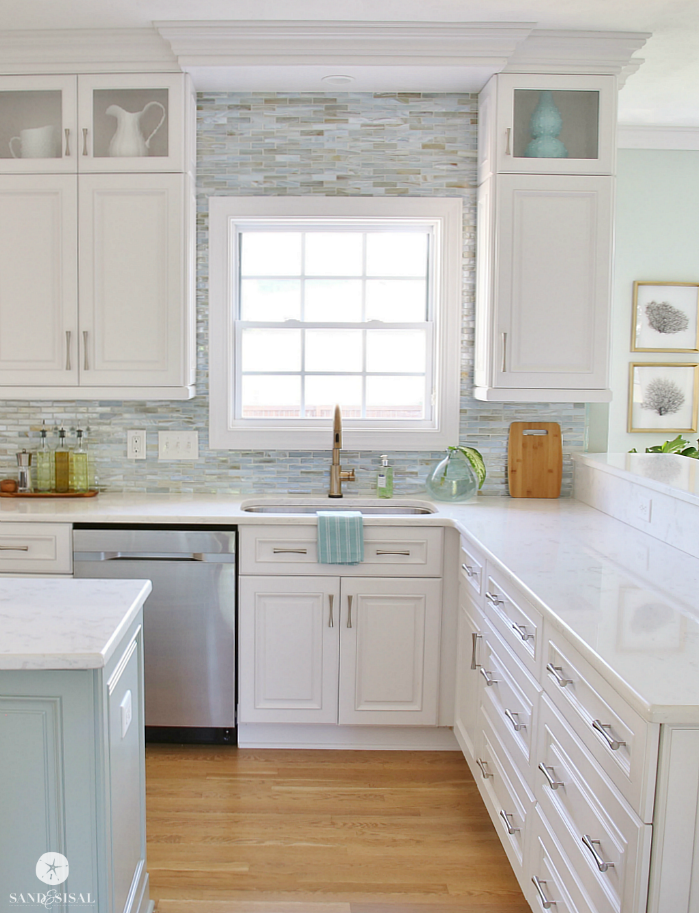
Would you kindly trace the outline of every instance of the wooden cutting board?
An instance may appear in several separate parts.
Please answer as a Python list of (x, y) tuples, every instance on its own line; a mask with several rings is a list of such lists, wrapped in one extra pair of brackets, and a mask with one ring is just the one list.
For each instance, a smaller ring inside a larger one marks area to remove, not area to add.
[(508, 476), (510, 496), (514, 498), (559, 498), (562, 475), (562, 449), (560, 424), (553, 422), (515, 422), (510, 424), (508, 454)]

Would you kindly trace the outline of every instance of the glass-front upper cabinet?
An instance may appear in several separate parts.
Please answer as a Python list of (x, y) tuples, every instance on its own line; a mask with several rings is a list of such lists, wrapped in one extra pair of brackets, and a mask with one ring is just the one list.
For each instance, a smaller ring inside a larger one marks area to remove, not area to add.
[(614, 171), (617, 97), (616, 80), (614, 76), (587, 76), (511, 75), (494, 76), (481, 93), (479, 109), (479, 181), (485, 180), (490, 173), (586, 174), (610, 174)]
[(83, 172), (180, 172), (189, 168), (185, 164), (184, 76), (180, 74), (130, 74), (102, 75), (79, 75), (78, 80), (79, 150), (79, 170)]
[[(187, 78), (182, 74), (102, 74), (71, 76), (0, 76), (0, 172), (54, 173), (59, 172), (111, 173), (118, 172), (181, 172), (193, 168), (193, 119), (190, 109), (192, 101), (185, 89)], [(186, 125), (192, 136), (185, 136)]]
[(9, 173), (44, 172), (75, 172), (77, 168), (77, 76), (0, 76), (0, 172)]

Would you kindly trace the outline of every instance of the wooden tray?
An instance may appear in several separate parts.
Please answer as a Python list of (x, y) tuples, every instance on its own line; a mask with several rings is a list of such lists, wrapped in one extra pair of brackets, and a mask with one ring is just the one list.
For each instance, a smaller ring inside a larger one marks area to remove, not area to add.
[(508, 468), (509, 493), (512, 498), (559, 498), (562, 475), (562, 448), (560, 424), (553, 422), (513, 422), (509, 430)]
[(66, 492), (0, 492), (0, 497), (9, 498), (89, 498), (97, 496), (98, 490), (92, 490), (81, 492), (76, 492), (72, 491)]

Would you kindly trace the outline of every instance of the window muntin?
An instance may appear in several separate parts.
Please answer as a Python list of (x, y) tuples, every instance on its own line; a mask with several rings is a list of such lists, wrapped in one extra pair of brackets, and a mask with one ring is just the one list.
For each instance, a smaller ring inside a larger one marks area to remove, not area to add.
[(346, 420), (429, 422), (432, 410), (433, 369), (432, 230), (426, 225), (357, 227), (350, 230), (341, 224), (290, 230), (289, 225), (238, 225), (234, 244), (238, 266), (233, 301), (237, 362), (234, 420), (328, 419), (339, 402)]

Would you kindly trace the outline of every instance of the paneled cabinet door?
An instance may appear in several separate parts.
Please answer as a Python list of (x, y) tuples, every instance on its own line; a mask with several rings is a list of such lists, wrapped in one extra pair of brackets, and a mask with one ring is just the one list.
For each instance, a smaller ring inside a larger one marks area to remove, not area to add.
[(441, 601), (441, 581), (437, 579), (343, 578), (342, 587), (339, 723), (344, 724), (408, 725), (436, 725), (438, 712)]
[(460, 588), (457, 639), (457, 663), (454, 730), (462, 750), (467, 753), (469, 760), (474, 761), (476, 756), (475, 752), (479, 695), (479, 673), (481, 666), (480, 660), (482, 652), (482, 625), (475, 619), (480, 619), (480, 612), (472, 605), (466, 590), (466, 584), (461, 583)]
[(69, 175), (0, 175), (0, 383), (6, 385), (75, 385), (78, 379), (77, 354), (77, 177)]
[(567, 401), (574, 393), (582, 402), (608, 398), (608, 335), (612, 238), (612, 177), (599, 176), (500, 175), (483, 184), (483, 190), (492, 200), (494, 227), (494, 254), (479, 261), (477, 346), (487, 345), (487, 351), (477, 353), (476, 398), (501, 400), (496, 391), (514, 391), (513, 400), (554, 399), (557, 389)]
[(297, 723), (337, 723), (340, 582), (338, 577), (269, 577), (242, 577), (240, 583), (239, 629), (239, 668), (240, 722)]
[(186, 291), (186, 263), (184, 237), (186, 176), (162, 174), (84, 175), (80, 179), (80, 289), (80, 381), (82, 385), (155, 386), (175, 386), (190, 382), (185, 376), (186, 312), (183, 302)]

